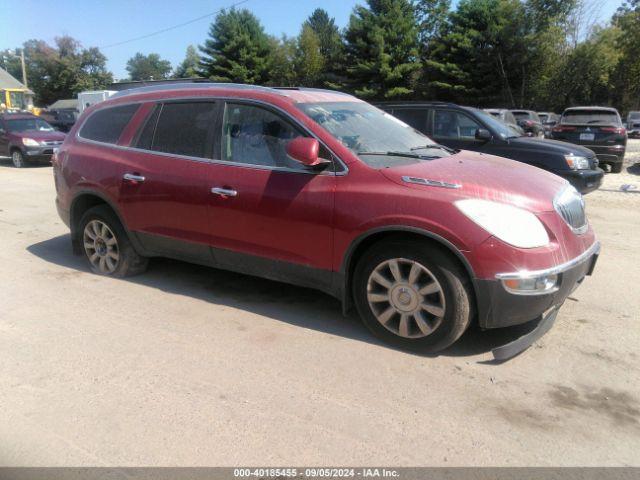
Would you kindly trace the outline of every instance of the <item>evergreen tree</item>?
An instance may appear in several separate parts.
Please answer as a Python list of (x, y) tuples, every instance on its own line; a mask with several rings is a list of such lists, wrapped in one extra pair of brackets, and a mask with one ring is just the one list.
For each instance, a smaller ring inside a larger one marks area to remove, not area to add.
[(192, 44), (187, 47), (185, 58), (176, 68), (173, 75), (176, 78), (194, 78), (199, 77), (199, 64), (200, 58), (195, 47)]
[(320, 41), (318, 36), (315, 32), (308, 24), (304, 24), (301, 32), (297, 40), (296, 52), (294, 62), (298, 83), (300, 86), (314, 87), (321, 86), (321, 80), (325, 63), (325, 58), (322, 53)]
[(245, 9), (239, 10), (233, 8), (228, 11), (222, 10), (210, 26), (209, 37), (200, 48), (202, 55), (200, 66), (203, 74), (215, 81), (256, 84), (266, 83), (269, 79), (269, 75), (271, 55), (270, 49), (272, 45), (259, 20), (249, 11)]
[(271, 53), (270, 58), (270, 67), (268, 85), (290, 87), (297, 85), (297, 80), (295, 66), (295, 59), (297, 47), (297, 42), (295, 38), (290, 38), (285, 35), (280, 39), (273, 37), (269, 37), (270, 49)]
[(413, 93), (416, 73), (419, 69), (418, 30), (414, 6), (407, 0), (367, 0), (368, 7), (358, 5), (354, 9), (345, 34), (346, 44), (346, 71), (350, 78), (351, 87), (357, 95), (367, 98), (396, 98)]

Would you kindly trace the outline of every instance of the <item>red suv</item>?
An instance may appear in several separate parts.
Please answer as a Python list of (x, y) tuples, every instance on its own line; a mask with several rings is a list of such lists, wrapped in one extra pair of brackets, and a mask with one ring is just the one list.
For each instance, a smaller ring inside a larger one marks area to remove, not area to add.
[(353, 304), (368, 327), (382, 339), (402, 348), (435, 352), (455, 342), (472, 322), (490, 328), (529, 323), (531, 331), (513, 343), (494, 350), (496, 358), (505, 358), (524, 349), (550, 327), (562, 302), (593, 269), (600, 247), (586, 218), (582, 196), (562, 178), (525, 164), (485, 154), (453, 150), (439, 145), (394, 117), (348, 94), (310, 89), (283, 89), (227, 84), (177, 84), (142, 88), (123, 92), (87, 110), (72, 129), (53, 162), (59, 215), (70, 228), (74, 250), (85, 255), (93, 272), (120, 277), (143, 272), (150, 257), (165, 256), (318, 289), (340, 298), (346, 312)]

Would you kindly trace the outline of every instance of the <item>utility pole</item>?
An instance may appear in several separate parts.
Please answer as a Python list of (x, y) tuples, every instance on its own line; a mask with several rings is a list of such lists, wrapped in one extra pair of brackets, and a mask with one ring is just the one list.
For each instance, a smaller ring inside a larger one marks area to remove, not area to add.
[(20, 57), (21, 55), (21, 57), (22, 77), (24, 86), (28, 88), (27, 78), (26, 71), (24, 53), (24, 47), (23, 49), (22, 47)]

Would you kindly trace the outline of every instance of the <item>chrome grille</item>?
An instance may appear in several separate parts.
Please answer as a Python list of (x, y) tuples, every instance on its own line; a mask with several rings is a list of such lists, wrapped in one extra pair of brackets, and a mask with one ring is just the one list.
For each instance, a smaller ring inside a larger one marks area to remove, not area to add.
[(581, 194), (571, 186), (568, 186), (557, 195), (554, 201), (554, 205), (556, 210), (567, 224), (571, 227), (574, 232), (579, 233), (584, 233), (587, 228), (587, 221), (584, 202)]

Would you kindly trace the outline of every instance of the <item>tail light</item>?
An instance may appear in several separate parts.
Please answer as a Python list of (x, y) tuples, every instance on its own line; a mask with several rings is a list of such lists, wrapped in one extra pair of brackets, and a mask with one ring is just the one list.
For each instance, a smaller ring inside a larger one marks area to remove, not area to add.
[(600, 131), (602, 132), (609, 133), (614, 133), (619, 135), (623, 135), (626, 134), (626, 129), (623, 127), (600, 127)]
[(524, 123), (526, 126), (532, 126), (533, 124), (534, 123), (530, 120), (525, 120)]
[(572, 126), (567, 126), (557, 125), (551, 130), (554, 132), (565, 132), (576, 131), (577, 128)]

